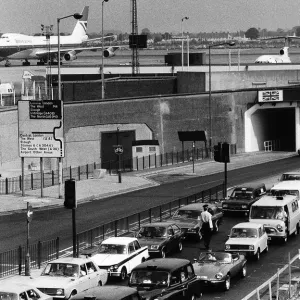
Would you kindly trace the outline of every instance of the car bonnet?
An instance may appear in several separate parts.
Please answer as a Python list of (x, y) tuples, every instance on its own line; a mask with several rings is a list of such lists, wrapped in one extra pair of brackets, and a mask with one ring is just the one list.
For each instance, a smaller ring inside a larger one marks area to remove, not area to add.
[(127, 258), (128, 258), (128, 255), (122, 254), (97, 254), (93, 256), (93, 261), (99, 266), (110, 266), (116, 264), (117, 264)]

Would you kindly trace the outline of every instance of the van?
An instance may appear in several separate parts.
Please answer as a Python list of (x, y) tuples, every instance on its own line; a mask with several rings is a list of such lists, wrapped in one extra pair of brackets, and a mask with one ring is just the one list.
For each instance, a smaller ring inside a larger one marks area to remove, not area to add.
[(249, 221), (251, 222), (263, 224), (268, 235), (269, 240), (280, 240), (285, 243), (287, 242), (289, 236), (293, 234), (299, 234), (300, 224), (300, 213), (298, 199), (297, 195), (276, 195), (268, 194), (261, 198), (251, 206), (249, 217)]

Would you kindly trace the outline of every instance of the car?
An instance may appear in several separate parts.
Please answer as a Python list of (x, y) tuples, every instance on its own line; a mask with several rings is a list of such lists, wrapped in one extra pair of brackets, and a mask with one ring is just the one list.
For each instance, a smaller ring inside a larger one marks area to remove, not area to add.
[(6, 280), (1, 283), (0, 292), (0, 299), (3, 300), (51, 300), (54, 298), (53, 297), (43, 293), (36, 288), (30, 285), (24, 284), (20, 282), (14, 282), (10, 279)]
[(138, 242), (143, 246), (147, 246), (150, 257), (159, 256), (164, 258), (167, 254), (176, 251), (181, 252), (183, 248), (182, 242), (184, 238), (184, 234), (181, 230), (177, 225), (173, 223), (163, 222), (154, 222), (156, 223), (151, 223), (143, 225), (137, 234)]
[(174, 223), (179, 226), (184, 233), (186, 238), (195, 240), (196, 241), (201, 241), (202, 237), (201, 231), (199, 227), (199, 220), (200, 216), (203, 211), (203, 206), (207, 204), (208, 206), (208, 211), (212, 214), (213, 230), (214, 232), (218, 232), (219, 226), (222, 222), (223, 218), (223, 213), (221, 208), (214, 202), (200, 202), (194, 203), (183, 206), (178, 209), (173, 215), (170, 220)]
[(140, 264), (133, 269), (128, 283), (130, 287), (136, 288), (144, 299), (160, 299), (158, 300), (167, 299), (171, 300), (180, 299), (195, 299), (202, 295), (200, 285), (200, 281), (197, 277), (194, 271), (193, 266), (189, 260), (178, 258), (155, 258), (157, 259), (152, 259)]
[(104, 269), (108, 271), (109, 277), (116, 277), (124, 281), (131, 272), (134, 267), (148, 259), (149, 257), (148, 246), (141, 246), (137, 238), (133, 237), (112, 237), (104, 240), (100, 245), (98, 253), (92, 257), (100, 269)]
[(98, 300), (142, 300), (142, 297), (140, 296), (138, 291), (134, 288), (126, 286), (112, 285), (105, 285), (107, 286), (93, 288), (85, 292), (80, 293), (73, 297), (72, 300), (85, 300), (89, 299)]
[(225, 244), (225, 252), (238, 252), (243, 253), (247, 256), (251, 256), (258, 260), (260, 259), (260, 255), (263, 251), (268, 252), (268, 236), (266, 232), (265, 228), (263, 224), (247, 222), (243, 222), (245, 223), (240, 223), (235, 225), (231, 230), (229, 237)]
[(210, 251), (200, 253), (199, 258), (194, 260), (193, 267), (197, 276), (201, 279), (201, 288), (221, 288), (227, 292), (230, 288), (231, 282), (231, 278), (238, 276), (245, 279), (247, 272), (247, 260), (245, 256), (236, 252), (232, 253), (228, 253), (224, 251), (218, 251), (214, 252)]
[(223, 201), (222, 202), (222, 209), (225, 214), (229, 212), (233, 213), (233, 212), (237, 213), (238, 212), (248, 215), (250, 210), (251, 205), (261, 198), (266, 192), (266, 188), (265, 184), (261, 183), (258, 184), (256, 183), (235, 187), (232, 192), (230, 196)]
[(64, 257), (48, 262), (39, 276), (31, 278), (32, 282), (32, 285), (36, 286), (40, 291), (50, 296), (63, 299), (69, 299), (78, 293), (89, 289), (96, 286), (101, 286), (106, 284), (108, 278), (108, 274), (106, 270), (101, 270), (94, 262), (91, 258)]

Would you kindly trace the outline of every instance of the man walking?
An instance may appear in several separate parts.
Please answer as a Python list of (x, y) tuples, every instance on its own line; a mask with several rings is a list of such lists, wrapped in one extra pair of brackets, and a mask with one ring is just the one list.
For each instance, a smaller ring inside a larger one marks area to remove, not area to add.
[(208, 206), (206, 203), (203, 207), (204, 210), (203, 211), (201, 214), (200, 219), (200, 226), (203, 237), (204, 245), (206, 249), (209, 249), (210, 242), (211, 238), (212, 230), (213, 232), (212, 216), (208, 211)]

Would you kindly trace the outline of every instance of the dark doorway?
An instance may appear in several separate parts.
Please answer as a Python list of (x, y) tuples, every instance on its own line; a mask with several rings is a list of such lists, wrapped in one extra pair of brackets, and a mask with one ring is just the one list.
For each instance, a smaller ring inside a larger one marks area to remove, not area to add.
[(101, 168), (105, 169), (114, 170), (118, 170), (118, 155), (114, 151), (114, 145), (123, 145), (123, 154), (120, 156), (122, 169), (132, 169), (132, 142), (135, 141), (135, 131), (114, 131), (112, 132), (107, 132), (101, 133)]

